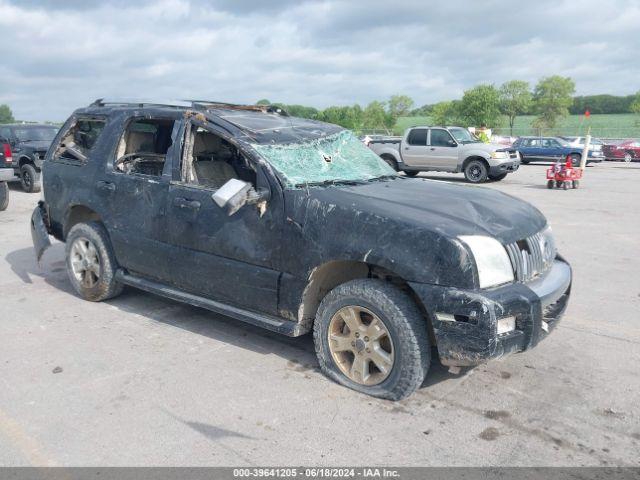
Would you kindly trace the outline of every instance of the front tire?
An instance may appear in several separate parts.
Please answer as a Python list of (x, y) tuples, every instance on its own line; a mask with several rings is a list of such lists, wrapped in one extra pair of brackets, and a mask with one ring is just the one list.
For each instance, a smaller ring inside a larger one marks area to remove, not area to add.
[(3, 211), (7, 209), (9, 202), (9, 190), (7, 182), (0, 182), (0, 211)]
[(409, 177), (414, 177), (418, 175), (419, 171), (415, 170), (404, 170), (405, 175)]
[(97, 222), (78, 223), (72, 227), (66, 239), (66, 260), (68, 276), (75, 290), (83, 299), (96, 302), (115, 297), (122, 292), (123, 285), (115, 280), (115, 273), (118, 268), (108, 235), (103, 225)]
[(21, 183), (22, 187), (25, 192), (30, 193), (39, 192), (41, 188), (40, 179), (38, 174), (34, 166), (30, 164), (26, 164), (21, 167), (20, 171)]
[(500, 181), (507, 177), (507, 173), (504, 173), (500, 174), (491, 176), (490, 174), (489, 179), (492, 181)]
[(467, 181), (471, 183), (481, 183), (487, 180), (488, 176), (488, 168), (485, 162), (477, 159), (475, 159), (468, 162), (464, 169), (464, 174)]
[(633, 157), (631, 153), (630, 152), (626, 152), (624, 156), (624, 161), (628, 163), (630, 163), (632, 161)]
[(428, 371), (430, 360), (430, 349), (427, 331), (427, 322), (416, 304), (405, 292), (387, 282), (371, 279), (359, 279), (347, 282), (333, 289), (322, 301), (318, 310), (314, 327), (314, 340), (317, 357), (323, 373), (336, 382), (359, 392), (384, 399), (399, 400), (408, 396), (420, 386)]

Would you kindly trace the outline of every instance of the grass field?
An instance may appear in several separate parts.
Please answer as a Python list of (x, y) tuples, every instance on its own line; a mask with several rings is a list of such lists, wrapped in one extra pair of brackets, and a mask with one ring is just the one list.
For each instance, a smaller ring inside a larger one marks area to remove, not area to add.
[[(640, 137), (640, 115), (628, 114), (593, 114), (587, 119), (582, 115), (572, 115), (562, 120), (553, 132), (542, 132), (542, 134), (567, 135), (585, 135), (589, 126), (591, 126), (591, 135), (603, 138), (635, 138)], [(515, 121), (513, 134), (517, 136), (538, 134), (539, 132), (531, 126), (535, 116), (518, 116)], [(400, 134), (408, 127), (414, 125), (430, 125), (430, 117), (421, 116), (413, 117), (399, 117), (394, 130), (394, 134)], [(494, 129), (495, 133), (509, 135), (508, 121), (505, 119), (501, 128)]]

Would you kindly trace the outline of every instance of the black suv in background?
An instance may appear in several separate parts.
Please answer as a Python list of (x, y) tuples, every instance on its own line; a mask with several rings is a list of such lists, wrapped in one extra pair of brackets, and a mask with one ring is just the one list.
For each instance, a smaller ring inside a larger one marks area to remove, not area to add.
[(443, 365), (465, 366), (533, 347), (556, 326), (568, 302), (572, 269), (558, 253), (545, 217), (530, 204), (494, 190), (406, 177), (397, 173), (348, 131), (335, 125), (289, 116), (277, 107), (232, 105), (212, 102), (178, 102), (170, 104), (131, 103), (100, 100), (75, 112), (61, 129), (47, 155), (43, 169), (44, 199), (34, 211), (30, 222), (37, 259), (50, 244), (49, 234), (66, 243), (66, 264), (71, 284), (81, 297), (96, 302), (116, 296), (128, 285), (207, 309), (290, 336), (313, 332), (317, 357), (322, 371), (335, 381), (364, 393), (393, 400), (406, 397), (422, 384), (431, 362), (431, 349), (436, 349)]
[(58, 127), (44, 124), (1, 124), (0, 129), (0, 162), (6, 164), (10, 163), (13, 170), (12, 180), (20, 180), (23, 190), (27, 192), (40, 192), (41, 184), (40, 179), (43, 160), (48, 149), (58, 130)]

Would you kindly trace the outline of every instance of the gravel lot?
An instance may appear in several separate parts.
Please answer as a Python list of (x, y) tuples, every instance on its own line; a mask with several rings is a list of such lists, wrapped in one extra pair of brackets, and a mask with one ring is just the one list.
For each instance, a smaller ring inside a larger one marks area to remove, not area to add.
[[(559, 248), (574, 267), (574, 286), (567, 314), (555, 332), (535, 349), (453, 375), (436, 363), (421, 390), (409, 399), (395, 403), (370, 398), (335, 385), (318, 372), (310, 336), (290, 340), (214, 314), (130, 289), (119, 298), (103, 303), (87, 303), (72, 293), (65, 269), (62, 243), (47, 251), (40, 267), (35, 263), (28, 226), (29, 216), (39, 196), (12, 189), (10, 207), (0, 217), (0, 465), (122, 466), (127, 465), (461, 465), (640, 465), (640, 411), (638, 407), (640, 351), (640, 164), (607, 163), (588, 168), (580, 190), (546, 190), (543, 165), (527, 165), (503, 181), (488, 186), (528, 200), (544, 212), (555, 232)], [(430, 178), (453, 178), (440, 174)]]

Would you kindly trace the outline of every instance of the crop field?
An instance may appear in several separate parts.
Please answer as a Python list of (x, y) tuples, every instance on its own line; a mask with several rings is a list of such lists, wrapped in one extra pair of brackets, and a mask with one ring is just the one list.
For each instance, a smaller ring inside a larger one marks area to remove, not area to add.
[[(552, 132), (542, 132), (542, 134), (552, 133), (558, 135), (585, 135), (589, 126), (591, 127), (591, 134), (598, 137), (607, 138), (633, 138), (640, 137), (640, 115), (628, 114), (592, 114), (588, 119), (582, 115), (571, 115), (560, 121), (558, 127)], [(513, 134), (516, 136), (535, 134), (539, 132), (532, 126), (535, 116), (530, 115), (516, 117)], [(408, 127), (414, 125), (430, 125), (431, 119), (427, 116), (399, 117), (394, 130), (394, 134), (400, 134)], [(502, 127), (493, 130), (497, 133), (509, 135), (508, 121), (504, 118)]]

